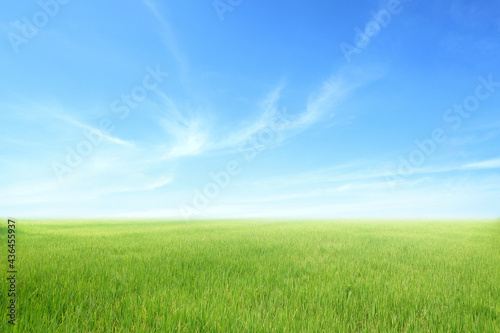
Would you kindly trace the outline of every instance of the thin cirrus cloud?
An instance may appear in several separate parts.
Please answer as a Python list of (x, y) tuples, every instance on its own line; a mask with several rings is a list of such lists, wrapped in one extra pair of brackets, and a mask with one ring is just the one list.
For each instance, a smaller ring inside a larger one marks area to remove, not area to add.
[(160, 34), (162, 38), (163, 43), (167, 50), (170, 55), (174, 58), (178, 68), (180, 68), (181, 76), (181, 80), (183, 84), (186, 84), (187, 78), (190, 68), (188, 60), (186, 54), (182, 50), (178, 43), (177, 38), (169, 22), (165, 19), (156, 5), (156, 4), (149, 0), (143, 0), (143, 3), (146, 7), (153, 15), (161, 27)]
[[(235, 148), (250, 140), (261, 131), (267, 128), (272, 128), (277, 138), (273, 144), (278, 145), (285, 140), (298, 135), (323, 120), (325, 115), (329, 112), (358, 87), (372, 81), (381, 76), (361, 78), (353, 76), (349, 82), (341, 75), (333, 76), (323, 82), (318, 90), (310, 94), (304, 111), (297, 114), (288, 114), (279, 109), (282, 89), (286, 89), (282, 83), (276, 87), (258, 104), (261, 111), (258, 119), (249, 125), (239, 128), (217, 140), (215, 138), (219, 133), (216, 128), (210, 127), (209, 116), (184, 109), (182, 111), (174, 102), (163, 93), (159, 93), (162, 102), (161, 107), (167, 115), (159, 121), (166, 132), (175, 142), (173, 146), (169, 147), (164, 157), (166, 159), (178, 158), (184, 156), (197, 156), (208, 152), (226, 150), (233, 153)], [(278, 123), (277, 118), (284, 118)]]
[(2, 205), (18, 205), (48, 203), (57, 203), (70, 202), (76, 200), (96, 200), (105, 198), (112, 195), (142, 191), (149, 191), (161, 188), (171, 183), (174, 179), (167, 176), (161, 176), (157, 178), (150, 178), (142, 176), (128, 181), (122, 179), (102, 181), (105, 179), (98, 177), (86, 177), (75, 180), (75, 179), (64, 182), (55, 182), (51, 179), (40, 180), (35, 183), (24, 183), (18, 182), (15, 186), (11, 186), (11, 189), (7, 195), (2, 194), (0, 197)]
[(115, 144), (131, 147), (133, 147), (136, 145), (134, 143), (123, 140), (117, 137), (113, 136), (106, 132), (104, 132), (92, 126), (83, 123), (68, 115), (63, 115), (59, 114), (53, 116), (67, 123), (75, 126), (79, 128), (90, 132), (91, 133), (98, 133), (104, 139)]
[[(388, 190), (384, 181), (354, 182), (341, 183), (337, 185), (318, 188), (318, 184), (308, 183), (309, 187), (303, 188), (291, 187), (286, 189), (286, 194), (279, 190), (274, 191), (268, 189), (264, 191), (257, 188), (245, 188), (245, 194), (234, 194), (226, 200), (222, 201), (207, 211), (205, 216), (216, 216), (221, 213), (232, 217), (236, 212), (251, 217), (273, 216), (278, 217), (313, 217), (326, 218), (331, 216), (357, 218), (385, 218), (389, 217), (398, 218), (412, 217), (417, 218), (428, 217), (447, 218), (491, 217), (495, 210), (488, 202), (488, 198), (493, 195), (499, 195), (498, 187), (499, 181), (498, 177), (488, 176), (470, 179), (459, 176), (444, 180), (439, 178), (423, 177), (406, 182), (403, 187), (394, 192)], [(461, 210), (454, 209), (458, 201), (462, 206)], [(478, 207), (482, 209), (481, 214), (477, 212)]]
[(494, 158), (496, 159), (491, 159), (477, 162), (473, 162), (466, 164), (461, 167), (463, 169), (493, 169), (500, 168), (500, 158)]
[(187, 156), (196, 156), (201, 154), (210, 149), (211, 144), (209, 140), (210, 132), (209, 125), (207, 119), (199, 112), (194, 111), (185, 107), (181, 108), (167, 96), (161, 92), (157, 92), (160, 99), (159, 104), (156, 102), (156, 106), (164, 115), (158, 121), (172, 143), (164, 149), (161, 159), (166, 160), (175, 159)]
[[(256, 135), (259, 131), (272, 126), (279, 111), (278, 104), (285, 84), (281, 83), (266, 96), (259, 104), (261, 111), (259, 118), (250, 125), (240, 128), (226, 135), (211, 127), (210, 115), (197, 112), (185, 107), (181, 108), (162, 92), (157, 92), (160, 98), (161, 107), (166, 114), (159, 122), (174, 143), (163, 154), (162, 159), (169, 160), (187, 156), (198, 156), (210, 152), (228, 150), (234, 153), (234, 148), (246, 142)], [(337, 75), (333, 75), (324, 81), (318, 90), (310, 94), (305, 111), (296, 115), (287, 115), (289, 118), (285, 125), (279, 127), (274, 145), (278, 145), (283, 141), (298, 134), (319, 122), (326, 113), (344, 98), (352, 90), (367, 83), (378, 79), (382, 76), (379, 69), (364, 72), (360, 76), (360, 71), (347, 68), (342, 68)], [(194, 90), (187, 83), (186, 77), (189, 71), (189, 63), (188, 58), (182, 50), (170, 24), (164, 17), (155, 3), (150, 0), (143, 0), (143, 4), (153, 15), (161, 28), (160, 34), (169, 53), (173, 56), (181, 71), (181, 80), (189, 93), (193, 94)]]

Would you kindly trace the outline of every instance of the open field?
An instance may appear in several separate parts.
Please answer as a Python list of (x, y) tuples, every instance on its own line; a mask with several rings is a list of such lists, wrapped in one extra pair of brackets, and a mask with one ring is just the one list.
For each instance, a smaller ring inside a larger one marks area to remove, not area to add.
[[(164, 221), (58, 221), (36, 222), (16, 221), (17, 257), (18, 321), (14, 328), (6, 323), (7, 283), (0, 284), (1, 332), (193, 332), (200, 331), (261, 332), (386, 332), (500, 332), (500, 223), (488, 221), (467, 222), (319, 222), (211, 221), (187, 223)], [(0, 228), (3, 249), (0, 268), (5, 273), (7, 269), (6, 220)]]

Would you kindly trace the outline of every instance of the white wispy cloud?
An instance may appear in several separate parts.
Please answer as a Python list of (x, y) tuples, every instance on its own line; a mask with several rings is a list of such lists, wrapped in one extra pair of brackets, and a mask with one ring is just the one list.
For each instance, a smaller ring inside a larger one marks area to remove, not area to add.
[(495, 158), (497, 159), (492, 159), (476, 162), (469, 163), (464, 165), (459, 168), (462, 169), (491, 169), (500, 168), (500, 158)]
[[(166, 186), (174, 181), (174, 177), (165, 175), (143, 175), (143, 171), (140, 166), (136, 165), (127, 168), (123, 166), (124, 159), (114, 164), (112, 170), (104, 169), (94, 173), (93, 168), (82, 166), (75, 175), (67, 178), (62, 182), (57, 181), (54, 177), (48, 176), (25, 182), (18, 181), (14, 184), (9, 185), (10, 191), (4, 194), (0, 194), (1, 205), (39, 204), (68, 202), (82, 200), (96, 200), (105, 199), (112, 195), (145, 191), (151, 191)], [(115, 176), (114, 173), (119, 173), (121, 176)]]
[[(300, 134), (323, 120), (327, 114), (331, 114), (341, 101), (347, 97), (349, 93), (358, 87), (378, 77), (373, 76), (369, 77), (361, 78), (357, 75), (352, 73), (345, 74), (333, 75), (320, 84), (318, 90), (311, 93), (307, 101), (305, 110), (297, 114), (287, 114), (285, 106), (280, 109), (281, 93), (285, 88), (283, 82), (278, 85), (258, 104), (261, 111), (259, 117), (249, 125), (235, 130), (222, 139), (217, 141), (212, 141), (209, 145), (205, 145), (206, 150), (212, 150), (233, 149), (250, 140), (256, 136), (261, 131), (268, 129), (273, 131), (274, 139), (268, 148), (278, 145), (288, 139)], [(354, 77), (347, 79), (343, 76), (353, 75)]]
[(155, 180), (146, 186), (145, 189), (150, 190), (152, 190), (163, 187), (169, 184), (175, 179), (172, 177), (161, 176), (159, 179)]
[[(274, 137), (271, 144), (277, 146), (283, 141), (299, 134), (322, 120), (324, 115), (331, 111), (335, 104), (342, 100), (353, 87), (345, 85), (342, 80), (330, 78), (322, 83), (319, 90), (311, 94), (305, 111), (296, 115), (288, 114), (279, 110), (279, 103), (284, 85), (279, 83), (258, 105), (261, 113), (256, 120), (249, 124), (225, 135), (217, 135), (217, 128), (211, 128), (208, 115), (193, 111), (185, 107), (181, 107), (164, 94), (159, 92), (160, 101), (158, 107), (166, 114), (159, 122), (175, 143), (168, 148), (164, 157), (169, 159), (185, 156), (196, 156), (209, 152), (225, 150), (229, 153), (233, 153), (235, 148), (255, 137), (261, 130), (272, 129)], [(216, 135), (220, 139), (215, 139)]]
[(207, 151), (211, 150), (210, 131), (208, 117), (187, 107), (180, 107), (175, 103), (169, 97), (158, 91), (158, 95), (160, 99), (157, 105), (163, 115), (158, 121), (172, 143), (164, 149), (162, 154), (161, 159), (173, 159), (185, 156), (194, 156), (202, 154)]
[(301, 128), (310, 126), (316, 123), (342, 99), (353, 88), (339, 77), (333, 76), (322, 83), (320, 90), (310, 96), (307, 104), (306, 111), (299, 115), (297, 121), (291, 126)]
[(45, 147), (46, 145), (40, 142), (27, 140), (14, 139), (10, 138), (6, 138), (2, 140), (8, 143), (8, 144), (12, 144), (21, 146), (34, 147)]
[(56, 114), (53, 116), (68, 123), (84, 130), (90, 131), (92, 133), (96, 133), (104, 139), (110, 142), (120, 145), (131, 147), (135, 147), (134, 143), (127, 141), (111, 135), (96, 128), (92, 126), (83, 123), (68, 115)]
[[(284, 106), (280, 111), (279, 104), (281, 97), (281, 92), (284, 88), (283, 84), (278, 85), (275, 89), (270, 92), (264, 100), (259, 104), (262, 111), (260, 117), (253, 124), (232, 133), (227, 140), (222, 146), (236, 146), (250, 139), (261, 131), (267, 128), (272, 128), (276, 139), (272, 142), (276, 145), (287, 139), (299, 134), (322, 120), (324, 116), (332, 110), (347, 94), (353, 87), (348, 84), (341, 78), (337, 76), (332, 76), (323, 82), (318, 90), (310, 94), (307, 102), (305, 111), (295, 115), (287, 114)], [(278, 117), (284, 119), (279, 119), (279, 126), (275, 126)]]
[(257, 134), (264, 129), (272, 126), (278, 112), (278, 104), (281, 96), (281, 92), (284, 88), (283, 84), (279, 84), (276, 88), (269, 92), (265, 99), (259, 103), (259, 107), (261, 111), (260, 115), (257, 120), (249, 125), (229, 133), (226, 138), (223, 139), (213, 146), (214, 149), (234, 148), (251, 139)]
[(185, 84), (186, 79), (185, 78), (189, 71), (189, 64), (187, 60), (187, 57), (181, 49), (178, 42), (176, 37), (170, 24), (164, 17), (155, 3), (151, 0), (143, 0), (144, 5), (148, 8), (155, 18), (161, 27), (160, 35), (162, 36), (163, 43), (176, 62), (178, 67), (181, 71), (181, 77)]
[[(445, 218), (488, 217), (494, 216), (497, 211), (496, 204), (491, 198), (500, 195), (500, 178), (495, 175), (485, 175), (467, 180), (460, 176), (445, 179), (424, 177), (411, 181), (412, 185), (405, 186), (396, 192), (384, 191), (384, 181), (352, 182), (319, 189), (317, 183), (305, 188), (291, 188), (275, 191), (267, 189), (246, 189), (241, 193), (233, 193), (220, 200), (202, 214), (203, 217), (278, 217), (285, 218), (318, 217), (329, 218), (333, 216), (355, 218), (364, 217), (375, 218), (379, 217), (410, 218), (416, 218), (441, 217)], [(477, 215), (478, 206), (482, 213)]]

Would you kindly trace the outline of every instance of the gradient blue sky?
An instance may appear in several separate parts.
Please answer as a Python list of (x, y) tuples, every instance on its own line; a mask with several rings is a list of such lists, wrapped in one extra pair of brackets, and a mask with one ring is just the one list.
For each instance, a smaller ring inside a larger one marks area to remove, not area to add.
[[(500, 1), (402, 1), (398, 7), (387, 1), (316, 0), (295, 2), (254, 0), (218, 2), (230, 10), (218, 13), (212, 0), (195, 1), (115, 0), (96, 2), (73, 0), (50, 9), (52, 16), (42, 13), (38, 1), (6, 2), (0, 14), (0, 213), (7, 217), (182, 217), (186, 207), (197, 209), (190, 217), (394, 217), (500, 217), (500, 83), (500, 25)], [(67, 153), (85, 144), (85, 131), (96, 131), (103, 120), (114, 126), (77, 166), (65, 170)], [(391, 8), (395, 10), (376, 35), (361, 40), (357, 51), (347, 58), (341, 48), (359, 42), (358, 29), (364, 30), (376, 13)], [(210, 173), (221, 173), (231, 161), (237, 164), (240, 173), (230, 176), (230, 184), (214, 190)], [(130, 108), (128, 116), (120, 118), (121, 98), (135, 89), (148, 95)], [(167, 73), (155, 90), (140, 90), (145, 76), (153, 84), (147, 68)], [(424, 155), (415, 141), (428, 142), (435, 132), (441, 140)], [(206, 200), (198, 197), (208, 187), (219, 193)], [(255, 146), (260, 149), (253, 159), (246, 158)], [(278, 115), (287, 119), (278, 126), (273, 126)], [(38, 23), (36, 33), (24, 25)], [(474, 111), (458, 113), (460, 106)]]

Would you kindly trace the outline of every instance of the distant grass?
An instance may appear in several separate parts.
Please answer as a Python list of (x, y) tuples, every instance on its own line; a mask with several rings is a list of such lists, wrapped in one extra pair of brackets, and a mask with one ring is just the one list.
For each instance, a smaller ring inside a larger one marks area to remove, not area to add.
[[(18, 321), (14, 329), (9, 327), (5, 314), (7, 304), (6, 283), (0, 283), (0, 332), (227, 332), (478, 332), (500, 332), (500, 223), (479, 221), (467, 223), (445, 222), (370, 223), (364, 222), (285, 222), (267, 223), (263, 221), (182, 223), (158, 221), (48, 221), (40, 223), (18, 221), (17, 235), (18, 269)], [(6, 272), (6, 223), (2, 222), (0, 230), (1, 248), (0, 269)]]

